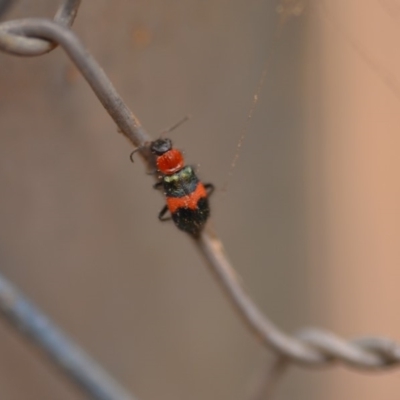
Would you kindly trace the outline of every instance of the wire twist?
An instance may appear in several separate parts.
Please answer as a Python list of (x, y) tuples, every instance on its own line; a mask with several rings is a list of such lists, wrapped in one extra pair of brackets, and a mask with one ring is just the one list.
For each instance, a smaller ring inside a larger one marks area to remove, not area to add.
[(205, 233), (199, 240), (195, 242), (222, 288), (234, 306), (239, 315), (250, 329), (260, 340), (264, 344), (280, 355), (296, 363), (312, 367), (320, 366), (340, 361), (349, 366), (361, 369), (379, 370), (400, 364), (400, 344), (386, 338), (378, 337), (365, 337), (347, 341), (330, 332), (314, 328), (301, 331), (293, 337), (286, 334), (282, 331), (265, 316), (244, 290), (239, 281), (233, 268), (225, 255), (221, 242), (210, 233)]
[[(0, 50), (11, 54), (23, 56), (38, 56), (50, 52), (57, 46), (57, 42), (50, 41), (43, 38), (33, 37), (26, 37), (23, 35), (14, 33), (12, 29), (20, 27), (20, 20), (14, 20), (1, 23), (0, 46)], [(65, 27), (71, 27), (76, 17), (81, 0), (65, 0), (61, 6), (58, 9), (54, 18), (54, 22)], [(8, 8), (11, 2), (8, 2), (6, 5)]]

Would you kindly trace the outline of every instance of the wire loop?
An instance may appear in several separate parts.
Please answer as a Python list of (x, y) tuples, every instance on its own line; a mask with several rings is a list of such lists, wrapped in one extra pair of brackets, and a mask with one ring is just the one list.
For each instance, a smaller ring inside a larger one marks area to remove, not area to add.
[[(38, 56), (49, 52), (58, 46), (56, 42), (43, 38), (27, 37), (29, 36), (18, 34), (18, 28), (20, 27), (24, 20), (20, 20), (18, 21), (7, 21), (0, 24), (0, 50), (14, 55), (25, 56)], [(65, 27), (71, 27), (76, 17), (81, 0), (65, 0), (58, 10), (53, 20), (58, 24)]]

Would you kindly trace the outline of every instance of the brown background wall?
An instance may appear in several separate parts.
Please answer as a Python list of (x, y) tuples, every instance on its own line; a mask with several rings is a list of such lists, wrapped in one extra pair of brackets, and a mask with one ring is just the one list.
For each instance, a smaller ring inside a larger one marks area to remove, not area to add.
[[(307, 325), (320, 325), (347, 336), (371, 332), (395, 337), (395, 274), (400, 256), (397, 250), (399, 189), (396, 177), (397, 98), (390, 89), (340, 35), (340, 30), (313, 4), (285, 26), (278, 41), (273, 37), (278, 22), (274, 2), (262, 1), (83, 1), (74, 29), (105, 70), (124, 99), (154, 136), (189, 112), (194, 117), (172, 134), (176, 145), (185, 150), (188, 163), (200, 163), (199, 175), (222, 188), (264, 64), (275, 48), (259, 104), (226, 195), (218, 190), (213, 199), (212, 224), (224, 241), (227, 251), (253, 297), (274, 321), (288, 332)], [(0, 54), (0, 180), (2, 206), (0, 210), (0, 258), (3, 272), (14, 281), (66, 331), (141, 399), (245, 399), (253, 375), (265, 357), (262, 350), (233, 313), (187, 239), (170, 224), (160, 224), (156, 217), (162, 203), (140, 163), (129, 163), (130, 147), (60, 48), (49, 55), (29, 60)], [(83, 398), (26, 347), (3, 322), (0, 326), (0, 392), (5, 399), (58, 399)], [(321, 373), (295, 368), (284, 378), (277, 399), (376, 398), (383, 386), (391, 387), (385, 398), (395, 398), (396, 376), (371, 377), (337, 369)], [(341, 20), (359, 36), (371, 58), (395, 57), (395, 24), (378, 1), (368, 2), (372, 9), (360, 10), (354, 0), (353, 9), (344, 2), (330, 19)], [(7, 18), (53, 15), (56, 5), (52, 1), (20, 1)], [(389, 70), (396, 71), (394, 59)], [(378, 24), (371, 34), (370, 24)]]
[[(321, 111), (318, 131), (312, 128), (307, 135), (309, 187), (310, 226), (309, 255), (313, 259), (314, 271), (310, 274), (324, 290), (320, 323), (341, 334), (350, 337), (376, 333), (398, 339), (400, 330), (397, 308), (400, 298), (398, 287), (400, 275), (400, 164), (398, 155), (400, 150), (399, 83), (400, 56), (396, 45), (399, 36), (400, 4), (397, 0), (361, 1), (322, 2), (323, 6), (315, 10), (315, 18), (310, 18), (310, 58), (313, 58), (316, 43), (314, 33), (318, 31), (320, 74), (317, 82), (310, 67), (308, 77), (310, 92), (309, 122), (315, 126), (315, 116), (310, 112), (315, 106)], [(323, 399), (353, 398), (362, 399), (395, 399), (399, 397), (400, 383), (398, 370), (385, 374), (358, 374), (339, 368), (323, 378), (327, 381)]]

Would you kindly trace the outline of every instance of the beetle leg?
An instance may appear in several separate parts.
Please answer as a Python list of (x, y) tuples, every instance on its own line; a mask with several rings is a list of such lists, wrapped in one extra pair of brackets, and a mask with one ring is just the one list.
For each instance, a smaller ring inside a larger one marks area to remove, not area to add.
[(166, 204), (159, 213), (158, 217), (160, 221), (167, 221), (171, 219), (171, 216), (165, 217), (164, 216), (168, 210), (168, 208)]
[(215, 186), (211, 183), (206, 183), (208, 184), (204, 184), (204, 186), (207, 191), (207, 194), (209, 198), (214, 191), (215, 189)]

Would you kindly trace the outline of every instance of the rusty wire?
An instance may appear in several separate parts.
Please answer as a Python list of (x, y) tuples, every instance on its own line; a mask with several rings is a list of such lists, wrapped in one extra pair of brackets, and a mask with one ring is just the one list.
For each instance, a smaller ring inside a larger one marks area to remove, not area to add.
[[(268, 319), (247, 294), (237, 278), (234, 269), (226, 257), (221, 243), (215, 235), (207, 231), (198, 239), (192, 239), (230, 301), (246, 325), (264, 345), (274, 351), (278, 357), (283, 357), (286, 364), (294, 363), (311, 367), (317, 367), (332, 364), (339, 361), (351, 367), (364, 370), (380, 371), (400, 364), (400, 344), (384, 337), (361, 337), (347, 341), (330, 332), (315, 328), (303, 330), (292, 336), (286, 334)], [(85, 78), (102, 104), (118, 126), (121, 132), (136, 146), (142, 146), (151, 139), (118, 94), (106, 75), (98, 64), (83, 46), (78, 38), (67, 26), (66, 17), (63, 24), (44, 19), (29, 19), (0, 23), (0, 49), (11, 54), (26, 56), (38, 55), (49, 51), (58, 44), (63, 48)], [(63, 4), (70, 12), (63, 15), (70, 15), (72, 21), (80, 1), (67, 1)], [(152, 165), (153, 159), (146, 151), (146, 145), (141, 150), (141, 155), (148, 166)]]

